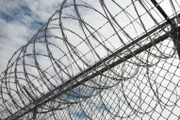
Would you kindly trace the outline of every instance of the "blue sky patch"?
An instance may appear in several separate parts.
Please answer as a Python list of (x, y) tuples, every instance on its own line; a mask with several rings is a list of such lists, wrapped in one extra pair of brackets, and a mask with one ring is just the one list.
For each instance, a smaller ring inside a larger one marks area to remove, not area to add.
[(81, 119), (86, 118), (88, 117), (82, 112), (74, 112), (73, 115)]

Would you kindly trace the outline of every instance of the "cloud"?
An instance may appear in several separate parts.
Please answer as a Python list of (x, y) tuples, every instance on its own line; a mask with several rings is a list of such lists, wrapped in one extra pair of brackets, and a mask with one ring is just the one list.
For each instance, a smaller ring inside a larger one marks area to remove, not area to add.
[(52, 1), (46, 0), (47, 1), (41, 0), (30, 1), (28, 0), (15, 0), (17, 1), (11, 0), (1, 0), (0, 3), (0, 51), (1, 49), (0, 56), (0, 73), (4, 70), (8, 60), (9, 60), (12, 55), (18, 48), (27, 43), (36, 32), (47, 20), (54, 11), (59, 8), (59, 6), (61, 2), (61, 0), (50, 0)]

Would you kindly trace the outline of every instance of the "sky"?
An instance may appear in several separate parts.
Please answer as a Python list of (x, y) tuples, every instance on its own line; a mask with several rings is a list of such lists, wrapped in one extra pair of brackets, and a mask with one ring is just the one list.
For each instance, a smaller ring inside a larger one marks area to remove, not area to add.
[[(29, 41), (37, 31), (48, 19), (60, 6), (60, 4), (62, 0), (31, 0), (33, 1), (27, 0), (1, 0), (0, 3), (0, 73), (4, 70), (8, 61), (14, 52), (20, 47)], [(172, 10), (165, 9), (167, 13), (172, 11)], [(95, 4), (94, 0), (91, 3)], [(126, 21), (125, 19), (123, 22)], [(114, 10), (116, 10), (115, 7)]]
[(0, 0), (0, 72), (1, 72), (6, 69), (5, 68), (8, 61), (14, 52), (19, 48), (30, 40), (37, 31), (59, 7), (62, 0)]
[[(8, 62), (8, 61), (16, 50), (27, 43), (41, 27), (41, 26), (47, 22), (49, 17), (59, 8), (62, 1), (63, 0), (32, 0), (34, 1), (26, 0), (1, 0), (0, 3), (0, 73), (4, 71)], [(93, 13), (91, 17), (91, 13), (87, 14), (86, 14), (84, 10), (84, 18), (89, 19), (88, 22), (97, 28), (104, 23), (105, 23), (105, 19), (100, 18), (99, 19), (97, 14), (93, 16), (96, 18), (95, 22), (91, 20), (93, 15)], [(101, 32), (108, 37), (113, 33), (109, 31), (108, 30), (110, 26), (106, 26)], [(90, 3), (98, 8), (100, 7), (100, 6), (96, 4), (97, 0), (89, 0), (89, 4)], [(113, 45), (117, 48), (121, 45), (116, 43), (117, 41), (112, 41)], [(113, 8), (112, 11), (114, 15), (118, 13), (117, 8)], [(125, 22), (128, 20), (121, 20), (123, 25), (124, 24), (128, 24)], [(121, 2), (125, 5), (129, 4), (129, 2)], [(100, 52), (103, 57), (103, 50), (102, 50), (97, 51)]]

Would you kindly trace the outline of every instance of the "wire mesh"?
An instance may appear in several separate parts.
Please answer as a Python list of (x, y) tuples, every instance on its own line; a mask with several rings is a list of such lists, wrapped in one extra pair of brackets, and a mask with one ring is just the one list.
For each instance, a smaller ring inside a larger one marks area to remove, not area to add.
[(106, 0), (93, 1), (81, 0), (64, 0), (59, 8), (33, 37), (30, 41), (15, 52), (8, 62), (7, 67), (1, 75), (0, 88), (0, 118), (10, 120), (18, 119), (21, 120), (75, 120), (73, 119), (82, 120), (86, 119), (95, 120), (117, 120), (121, 119), (134, 120), (144, 119), (159, 120), (167, 119), (174, 120), (180, 118), (180, 82), (179, 55), (178, 57), (179, 50), (179, 17), (180, 3), (176, 0), (159, 0), (158, 3), (167, 14), (170, 21), (174, 22), (175, 26), (170, 25), (154, 5), (149, 0), (128, 0), (124, 1)]

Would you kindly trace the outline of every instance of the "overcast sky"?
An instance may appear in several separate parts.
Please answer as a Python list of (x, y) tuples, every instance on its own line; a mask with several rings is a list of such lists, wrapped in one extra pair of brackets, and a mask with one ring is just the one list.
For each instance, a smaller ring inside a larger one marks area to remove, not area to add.
[[(60, 6), (60, 4), (62, 0), (0, 0), (0, 73), (4, 70), (8, 61), (14, 52), (20, 47), (25, 44), (29, 40), (30, 40), (37, 31), (48, 19)], [(162, 3), (163, 6), (167, 6), (167, 1)], [(166, 12), (172, 12), (172, 10), (165, 9)], [(122, 2), (121, 0), (122, 7), (125, 2), (124, 1)], [(95, 0), (91, 0), (91, 3), (95, 2), (93, 1)], [(125, 20), (120, 23), (122, 23), (127, 20)], [(121, 19), (123, 18), (122, 16)], [(150, 24), (145, 24), (148, 25)]]
[(12, 55), (18, 48), (26, 43), (33, 36), (36, 32), (47, 20), (55, 10), (59, 8), (62, 0), (0, 0), (0, 72), (2, 72), (5, 68), (8, 61)]
[[(23, 45), (26, 44), (41, 27), (43, 24), (47, 22), (49, 17), (60, 7), (60, 2), (61, 4), (62, 0), (0, 0), (0, 73), (4, 71), (8, 62), (8, 61), (15, 51)], [(87, 15), (86, 13), (86, 15), (90, 21), (87, 22), (89, 22), (95, 26), (96, 24), (99, 28), (105, 21), (101, 20), (97, 18), (96, 22), (92, 21), (92, 15)], [(108, 35), (112, 35), (112, 31), (108, 31), (107, 33), (107, 27), (103, 32)], [(96, 1), (98, 2), (98, 0), (87, 0), (88, 1), (93, 4), (90, 5), (96, 5)], [(130, 0), (128, 0), (129, 2), (125, 1), (121, 2), (121, 5), (123, 2), (124, 6), (130, 3), (130, 2)], [(110, 9), (115, 13), (119, 13), (118, 12), (115, 7), (114, 9)], [(120, 45), (116, 43), (113, 45), (118, 46)], [(126, 22), (126, 20), (124, 20), (120, 23), (122, 23)], [(122, 16), (121, 19), (123, 18)]]

